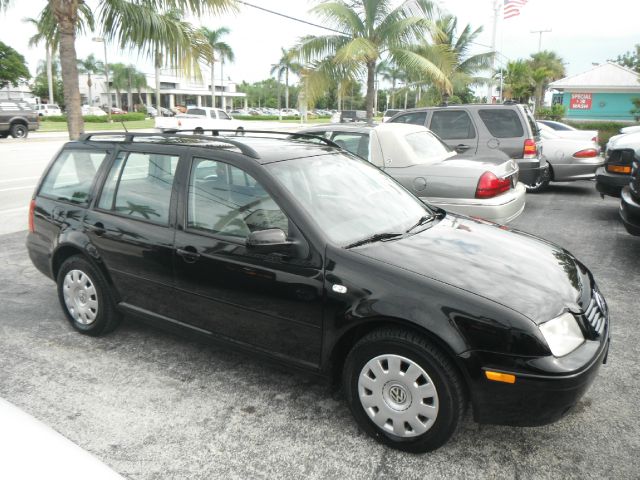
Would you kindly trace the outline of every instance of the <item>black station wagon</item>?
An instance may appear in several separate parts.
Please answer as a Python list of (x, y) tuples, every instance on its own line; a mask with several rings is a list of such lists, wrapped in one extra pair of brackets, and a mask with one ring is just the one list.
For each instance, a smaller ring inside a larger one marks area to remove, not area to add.
[(65, 145), (46, 170), (31, 201), (27, 245), (34, 266), (57, 282), (60, 303), (72, 327), (85, 334), (101, 335), (115, 328), (123, 313), (172, 330), (190, 333), (308, 370), (342, 384), (350, 409), (362, 429), (382, 443), (407, 451), (422, 452), (439, 447), (450, 438), (469, 404), (477, 422), (536, 426), (559, 419), (578, 401), (595, 377), (609, 350), (608, 308), (589, 270), (568, 252), (539, 238), (487, 222), (452, 214), (421, 202), (385, 173), (325, 140), (247, 132), (243, 138), (208, 135), (170, 134), (90, 134)]

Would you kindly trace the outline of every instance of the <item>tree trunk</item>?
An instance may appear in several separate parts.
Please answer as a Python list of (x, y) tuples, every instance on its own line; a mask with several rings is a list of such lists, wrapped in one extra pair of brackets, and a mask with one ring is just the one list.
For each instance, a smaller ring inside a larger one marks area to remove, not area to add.
[(59, 41), (61, 70), (64, 97), (67, 114), (69, 138), (76, 141), (84, 131), (84, 123), (82, 118), (77, 63), (77, 57), (75, 46), (76, 29), (78, 13), (78, 0), (48, 0), (58, 24), (60, 37)]
[(220, 64), (221, 68), (221, 108), (226, 111), (226, 99), (224, 95), (224, 58), (222, 55)]
[(46, 45), (46, 59), (47, 77), (49, 97), (48, 101), (51, 104), (55, 103), (53, 86), (53, 82), (52, 53), (50, 45)]
[(121, 107), (121, 92), (118, 87), (117, 89), (116, 87), (116, 108), (120, 109)]
[(162, 58), (161, 54), (156, 51), (154, 60), (155, 72), (155, 91), (157, 114), (162, 117), (161, 109), (160, 86), (160, 69)]
[(395, 95), (396, 83), (396, 79), (394, 76), (392, 79), (391, 104), (391, 108), (394, 109), (395, 109)]
[(212, 55), (211, 62), (211, 104), (212, 108), (215, 108), (215, 85), (214, 76), (215, 72), (214, 71), (215, 59)]
[(289, 70), (287, 67), (285, 70), (285, 108), (288, 109), (289, 107)]
[(88, 93), (88, 105), (91, 106), (93, 105), (92, 88), (92, 83), (91, 74), (92, 73), (88, 72), (88, 78), (87, 83), (89, 95)]
[(367, 61), (367, 89), (366, 98), (367, 122), (371, 122), (373, 118), (374, 92), (375, 82), (375, 73), (376, 61)]

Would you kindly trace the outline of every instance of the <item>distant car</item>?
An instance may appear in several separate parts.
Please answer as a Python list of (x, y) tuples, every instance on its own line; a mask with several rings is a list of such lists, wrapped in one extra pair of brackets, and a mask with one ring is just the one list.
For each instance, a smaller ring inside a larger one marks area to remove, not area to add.
[(438, 135), (442, 140), (459, 153), (465, 152), (489, 155), (496, 151), (501, 151), (517, 161), (520, 169), (519, 178), (528, 188), (534, 188), (546, 174), (547, 164), (541, 154), (539, 130), (533, 117), (527, 106), (518, 104), (464, 104), (446, 106), (409, 109), (394, 116), (389, 122), (396, 123), (407, 123), (423, 125)]
[(294, 116), (298, 117), (300, 116), (300, 112), (298, 110), (290, 108), (285, 108), (281, 109), (281, 115), (284, 116)]
[(332, 114), (330, 121), (332, 123), (346, 123), (361, 122), (366, 121), (367, 116), (367, 112), (364, 110), (343, 110), (341, 111), (337, 111)]
[(196, 133), (204, 133), (205, 130), (218, 129), (233, 129), (241, 131), (245, 128), (243, 123), (235, 120), (222, 109), (207, 107), (187, 107), (186, 113), (176, 115), (170, 118), (160, 117), (155, 118), (154, 126), (156, 130), (160, 132), (182, 130), (192, 130)]
[(117, 107), (112, 107), (110, 108), (112, 116), (113, 115), (123, 114), (128, 113), (125, 111)]
[(604, 164), (604, 158), (600, 154), (600, 147), (598, 143), (591, 139), (563, 138), (555, 131), (546, 127), (540, 129), (543, 155), (549, 164), (548, 174), (540, 178), (538, 185), (529, 188), (529, 192), (539, 192), (544, 190), (551, 181), (563, 182), (581, 180), (589, 180), (595, 178), (596, 169)]
[(91, 115), (92, 116), (106, 116), (107, 114), (104, 110), (99, 107), (95, 106), (82, 105), (81, 109), (82, 115), (85, 116)]
[(403, 111), (402, 109), (387, 109), (383, 114), (382, 122), (386, 122), (389, 120), (394, 116), (399, 113)]
[(604, 165), (596, 170), (596, 188), (602, 197), (606, 196), (620, 197), (623, 187), (627, 186), (631, 180), (632, 166), (633, 160), (636, 154), (636, 147), (640, 141), (640, 132), (621, 135), (613, 142), (609, 142), (605, 156), (605, 161)]
[(60, 108), (57, 104), (35, 104), (34, 109), (38, 114), (38, 115), (42, 117), (55, 116), (61, 116), (62, 112)]
[(598, 130), (582, 130), (560, 122), (549, 120), (538, 120), (537, 123), (540, 130), (554, 131), (560, 138), (583, 139), (587, 139), (597, 143), (598, 141)]
[(33, 131), (39, 129), (39, 118), (35, 110), (33, 110), (29, 104), (23, 101), (0, 100), (0, 138), (5, 138), (10, 135), (14, 138), (27, 138), (29, 131)]
[(414, 125), (384, 123), (376, 126), (364, 124), (325, 124), (299, 131), (326, 137), (353, 154), (374, 164), (398, 181), (408, 190), (428, 203), (455, 213), (478, 217), (498, 223), (507, 223), (520, 215), (525, 206), (525, 187), (518, 182), (518, 168), (516, 162), (500, 152), (484, 156), (468, 154), (458, 154), (426, 128)]
[(84, 479), (107, 480), (124, 480), (122, 477), (95, 457), (55, 431), (17, 407), (0, 398), (0, 450), (2, 454), (0, 465), (0, 479), (55, 479), (78, 480)]

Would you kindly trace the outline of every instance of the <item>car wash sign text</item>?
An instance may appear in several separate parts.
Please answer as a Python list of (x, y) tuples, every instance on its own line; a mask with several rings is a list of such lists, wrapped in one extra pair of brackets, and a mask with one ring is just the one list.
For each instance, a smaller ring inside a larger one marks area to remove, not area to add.
[(572, 93), (570, 103), (570, 109), (577, 110), (590, 110), (592, 107), (592, 93)]

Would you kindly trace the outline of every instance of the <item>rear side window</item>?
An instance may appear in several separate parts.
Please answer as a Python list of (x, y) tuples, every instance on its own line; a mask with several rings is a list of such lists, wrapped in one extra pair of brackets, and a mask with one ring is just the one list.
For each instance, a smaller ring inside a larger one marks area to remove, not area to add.
[(516, 111), (505, 108), (499, 109), (480, 109), (478, 114), (493, 137), (500, 138), (524, 137), (524, 133), (521, 120)]
[(79, 150), (66, 150), (61, 153), (48, 173), (39, 192), (42, 195), (69, 202), (82, 205), (88, 205), (90, 189), (99, 168), (107, 155), (107, 151), (97, 151), (93, 149), (91, 151)]
[(98, 206), (103, 209), (115, 211), (121, 214), (166, 225), (169, 221), (170, 202), (174, 177), (179, 157), (168, 155), (132, 152), (121, 152), (114, 163), (104, 186)]
[(401, 115), (397, 117), (392, 120), (393, 123), (402, 123), (420, 125), (424, 126), (426, 122), (427, 112), (425, 111), (423, 112), (413, 112)]
[(446, 140), (455, 139), (474, 139), (476, 135), (474, 126), (467, 112), (463, 110), (440, 110), (433, 112), (430, 129), (442, 139)]
[(368, 159), (369, 149), (369, 136), (364, 134), (346, 132), (342, 133), (335, 133), (332, 139), (334, 142), (342, 148), (364, 159)]

